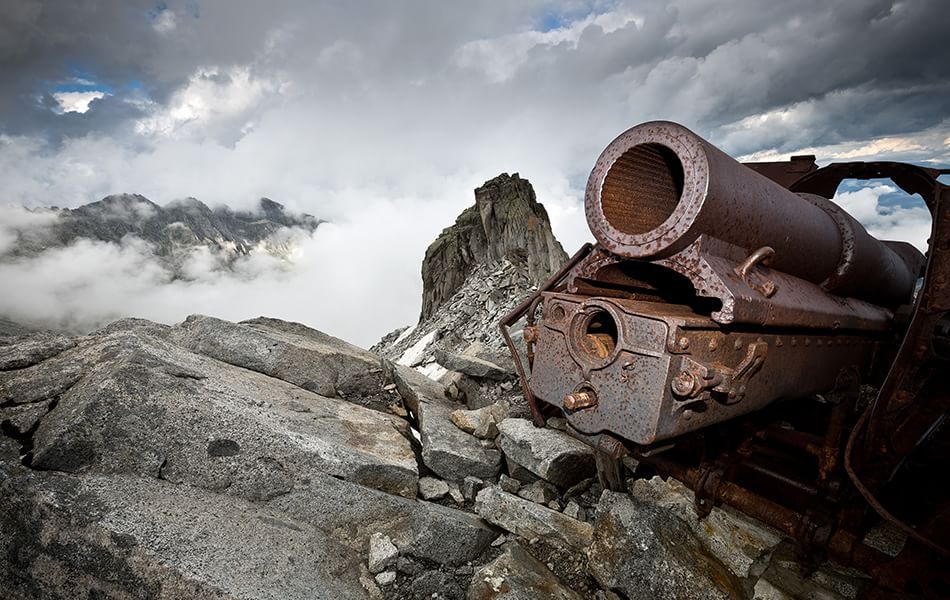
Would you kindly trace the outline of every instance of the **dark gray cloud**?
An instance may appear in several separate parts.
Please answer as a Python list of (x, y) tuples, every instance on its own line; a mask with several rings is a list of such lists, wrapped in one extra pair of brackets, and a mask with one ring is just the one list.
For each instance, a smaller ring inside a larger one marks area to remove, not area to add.
[[(316, 324), (322, 307), (336, 312), (331, 324), (350, 337), (369, 336), (412, 320), (418, 308), (418, 266), (427, 243), (472, 200), (471, 189), (502, 170), (530, 178), (551, 213), (556, 233), (569, 249), (589, 238), (580, 203), (587, 174), (599, 151), (617, 134), (640, 121), (660, 118), (680, 121), (734, 154), (768, 158), (808, 151), (824, 159), (892, 158), (950, 163), (950, 51), (943, 38), (946, 22), (942, 0), (757, 1), (710, 2), (703, 0), (478, 3), (411, 0), (319, 3), (307, 0), (146, 2), (115, 0), (60, 2), (0, 0), (0, 175), (4, 204), (77, 206), (111, 193), (139, 192), (160, 203), (191, 195), (208, 203), (247, 207), (262, 195), (336, 223), (335, 243), (307, 243), (322, 265), (350, 260), (360, 271), (320, 266), (320, 280), (336, 294), (383, 294), (391, 299), (369, 326), (364, 313), (318, 294), (304, 276), (280, 279), (274, 296), (318, 297), (296, 317)], [(866, 203), (879, 197), (866, 191), (860, 205), (877, 230), (919, 238), (920, 214), (911, 229)], [(211, 292), (180, 286), (173, 306), (214, 304)], [(129, 294), (131, 306), (148, 308), (150, 293)], [(88, 108), (87, 112), (63, 112), (65, 103)], [(248, 287), (247, 298), (264, 298)]]

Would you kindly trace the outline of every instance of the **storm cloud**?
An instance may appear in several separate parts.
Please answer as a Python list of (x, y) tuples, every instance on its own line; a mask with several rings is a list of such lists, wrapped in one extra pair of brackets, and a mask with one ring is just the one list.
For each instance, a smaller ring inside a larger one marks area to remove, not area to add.
[[(234, 318), (265, 313), (299, 320), (364, 343), (416, 318), (420, 302), (419, 264), (426, 245), (473, 199), (471, 189), (500, 172), (518, 172), (531, 181), (551, 214), (555, 232), (569, 251), (589, 238), (581, 206), (583, 185), (596, 156), (611, 139), (629, 126), (650, 119), (678, 120), (735, 156), (762, 160), (812, 152), (821, 160), (897, 159), (939, 165), (950, 164), (950, 53), (945, 42), (946, 10), (938, 0), (856, 0), (841, 2), (667, 1), (467, 3), (463, 2), (137, 2), (88, 0), (68, 3), (4, 0), (0, 23), (0, 172), (5, 205), (76, 206), (115, 192), (140, 193), (161, 204), (186, 196), (245, 209), (263, 195), (335, 223), (301, 245), (304, 276), (262, 269), (258, 278), (207, 279), (207, 286), (124, 277), (139, 288), (111, 312), (174, 320), (197, 310)], [(891, 193), (878, 186), (852, 190), (875, 234), (920, 238), (920, 217), (880, 203)], [(33, 301), (63, 295), (33, 277), (14, 300), (4, 300), (0, 312), (29, 313), (28, 307), (51, 306), (35, 318), (51, 319), (62, 302)], [(110, 293), (104, 289), (69, 305), (73, 315)], [(217, 289), (248, 300), (225, 307)], [(55, 278), (55, 267), (23, 269)], [(90, 283), (105, 276), (90, 269)]]

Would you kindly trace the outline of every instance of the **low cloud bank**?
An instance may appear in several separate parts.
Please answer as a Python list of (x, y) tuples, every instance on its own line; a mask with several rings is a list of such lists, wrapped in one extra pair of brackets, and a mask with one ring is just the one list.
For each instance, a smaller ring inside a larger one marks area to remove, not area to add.
[[(32, 257), (0, 257), (0, 277), (4, 290), (0, 298), (0, 315), (28, 325), (86, 332), (121, 317), (136, 316), (168, 323), (177, 322), (196, 312), (237, 320), (265, 315), (302, 322), (362, 345), (372, 345), (384, 332), (416, 320), (421, 292), (418, 262), (413, 264), (406, 256), (423, 252), (426, 242), (405, 238), (395, 225), (406, 220), (391, 207), (381, 206), (363, 213), (363, 218), (338, 224), (325, 223), (312, 233), (301, 230), (281, 230), (281, 242), (292, 249), (285, 260), (260, 251), (229, 261), (204, 246), (192, 249), (176, 276), (154, 253), (151, 246), (137, 237), (127, 236), (118, 244), (82, 239), (64, 247), (50, 248)], [(18, 233), (5, 217), (0, 226), (0, 240), (7, 241), (6, 251)]]

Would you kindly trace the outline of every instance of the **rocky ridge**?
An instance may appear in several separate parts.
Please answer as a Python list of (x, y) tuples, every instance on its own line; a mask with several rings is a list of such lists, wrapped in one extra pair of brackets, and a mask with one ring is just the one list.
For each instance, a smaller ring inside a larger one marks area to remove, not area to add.
[(206, 248), (226, 261), (254, 252), (265, 252), (281, 257), (291, 250), (288, 231), (295, 229), (312, 232), (320, 225), (320, 220), (308, 214), (295, 215), (287, 211), (284, 206), (267, 198), (261, 198), (255, 211), (235, 211), (226, 207), (211, 208), (193, 197), (160, 206), (138, 194), (117, 194), (74, 209), (54, 209), (57, 218), (48, 224), (18, 231), (16, 240), (9, 252), (9, 257), (33, 256), (51, 248), (67, 246), (82, 239), (119, 244), (128, 236), (142, 240), (151, 246), (156, 256), (176, 272), (195, 248)]

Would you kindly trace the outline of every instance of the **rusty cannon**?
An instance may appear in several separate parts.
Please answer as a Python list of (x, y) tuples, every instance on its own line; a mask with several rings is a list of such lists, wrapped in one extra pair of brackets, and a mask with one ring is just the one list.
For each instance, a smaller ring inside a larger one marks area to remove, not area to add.
[[(700, 517), (718, 503), (729, 504), (797, 539), (802, 556), (815, 563), (829, 557), (870, 571), (879, 590), (905, 592), (916, 584), (925, 596), (947, 584), (946, 575), (934, 569), (934, 582), (908, 581), (927, 560), (948, 559), (950, 500), (946, 487), (924, 489), (921, 473), (946, 466), (950, 388), (943, 380), (950, 355), (950, 260), (950, 189), (937, 180), (945, 171), (901, 163), (837, 163), (818, 169), (813, 157), (795, 157), (786, 162), (741, 164), (682, 125), (652, 121), (627, 130), (607, 146), (595, 164), (586, 186), (585, 214), (596, 244), (586, 244), (563, 268), (501, 323), (537, 426), (553, 414), (566, 418), (569, 432), (597, 449), (599, 474), (605, 485), (619, 489), (628, 474), (673, 476), (693, 489)], [(928, 258), (908, 243), (877, 240), (831, 199), (842, 180), (889, 178), (908, 193), (921, 195), (934, 217)], [(862, 542), (876, 522), (887, 522), (907, 536), (904, 550), (895, 559)], [(509, 329), (523, 320), (524, 353), (517, 350)], [(918, 504), (896, 499), (915, 485), (921, 488)]]

